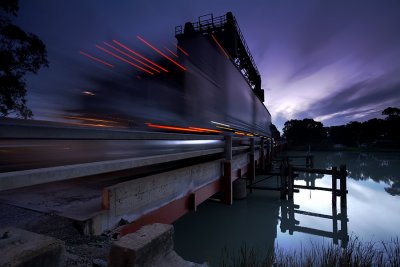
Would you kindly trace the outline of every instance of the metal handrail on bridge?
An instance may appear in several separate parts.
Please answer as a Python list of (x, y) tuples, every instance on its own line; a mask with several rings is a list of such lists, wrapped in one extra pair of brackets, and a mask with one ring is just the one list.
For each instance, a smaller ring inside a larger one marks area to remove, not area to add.
[[(180, 161), (187, 159), (221, 154), (221, 158), (223, 157), (225, 136), (217, 135), (184, 134), (176, 133), (150, 132), (139, 132), (120, 129), (107, 129), (91, 128), (67, 125), (63, 123), (51, 122), (44, 122), (8, 119), (2, 119), (0, 130), (0, 141), (15, 140), (35, 140), (39, 142), (43, 140), (130, 140), (210, 140), (222, 142), (217, 147), (209, 148), (199, 147), (195, 150), (168, 154), (162, 153), (147, 156), (90, 162), (49, 167), (20, 170), (0, 173), (0, 191), (21, 187), (94, 175), (116, 172), (164, 163)], [(244, 151), (250, 148), (250, 137), (234, 137), (234, 151)], [(258, 141), (254, 148), (259, 149)]]

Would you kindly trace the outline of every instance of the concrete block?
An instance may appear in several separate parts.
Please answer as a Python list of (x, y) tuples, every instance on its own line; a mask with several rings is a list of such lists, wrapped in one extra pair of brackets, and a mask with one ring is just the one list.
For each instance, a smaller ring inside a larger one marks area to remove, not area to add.
[(208, 267), (207, 263), (199, 264), (187, 261), (182, 258), (173, 250), (174, 241), (173, 237), (174, 233), (173, 225), (169, 225), (156, 223), (157, 224), (147, 225), (138, 230), (137, 232), (126, 235), (112, 245), (110, 252), (108, 267), (139, 267), (143, 266), (150, 267), (168, 267), (172, 266), (177, 267)]
[(42, 235), (11, 227), (0, 228), (0, 267), (6, 266), (11, 267), (23, 266), (26, 267), (50, 267), (64, 266), (65, 262), (65, 247), (64, 242), (54, 238)]
[(109, 263), (108, 267), (133, 266), (153, 266), (173, 250), (173, 235), (174, 231), (172, 225), (157, 224), (148, 225), (143, 227), (136, 232), (124, 236), (113, 244), (110, 251)]

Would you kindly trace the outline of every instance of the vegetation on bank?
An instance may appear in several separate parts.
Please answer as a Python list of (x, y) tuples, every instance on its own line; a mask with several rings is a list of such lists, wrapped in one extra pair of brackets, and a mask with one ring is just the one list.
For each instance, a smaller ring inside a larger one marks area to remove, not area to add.
[[(337, 149), (345, 150), (360, 149), (382, 150), (387, 151), (400, 149), (400, 108), (388, 107), (382, 113), (385, 119), (374, 118), (364, 122), (351, 122), (345, 125), (328, 127), (324, 127), (322, 123), (308, 118), (301, 120), (290, 120), (285, 123), (282, 136), (287, 142), (290, 148), (307, 149), (311, 146), (314, 149), (324, 150)], [(275, 139), (279, 139), (279, 133), (273, 126), (271, 129), (275, 136)]]
[(303, 248), (298, 251), (288, 251), (283, 248), (277, 248), (274, 250), (268, 250), (263, 253), (244, 245), (237, 251), (230, 251), (227, 249), (223, 249), (220, 265), (222, 267), (265, 267), (269, 266), (284, 267), (290, 267), (305, 266), (309, 267), (320, 266), (379, 266), (390, 266), (391, 267), (400, 266), (400, 239), (397, 237), (388, 242), (362, 242), (359, 238), (351, 237), (347, 247), (343, 248), (332, 243), (328, 244), (312, 244), (309, 249)]

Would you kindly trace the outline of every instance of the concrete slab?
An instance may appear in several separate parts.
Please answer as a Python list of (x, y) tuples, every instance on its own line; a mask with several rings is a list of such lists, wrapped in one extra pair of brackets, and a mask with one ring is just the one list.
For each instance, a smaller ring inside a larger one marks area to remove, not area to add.
[(206, 264), (202, 265), (186, 261), (173, 251), (174, 239), (173, 240), (174, 231), (172, 225), (162, 224), (151, 224), (143, 227), (134, 233), (124, 236), (113, 244), (110, 251), (109, 262), (109, 267), (122, 267), (151, 266), (155, 267), (168, 266), (184, 267), (207, 266)]
[(0, 262), (0, 266), (16, 267), (18, 266), (41, 267), (51, 267), (64, 266), (65, 256), (65, 249), (64, 242), (54, 238), (11, 227), (10, 227), (0, 229), (0, 249), (1, 253)]

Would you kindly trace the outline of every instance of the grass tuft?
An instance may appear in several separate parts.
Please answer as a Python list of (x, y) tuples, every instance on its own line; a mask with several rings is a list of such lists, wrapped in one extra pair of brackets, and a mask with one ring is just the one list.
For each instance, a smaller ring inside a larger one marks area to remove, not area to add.
[(364, 242), (357, 237), (350, 237), (347, 247), (343, 248), (332, 243), (326, 244), (316, 244), (312, 243), (309, 249), (302, 248), (298, 251), (286, 250), (278, 247), (274, 249), (268, 249), (262, 251), (249, 247), (245, 244), (237, 251), (232, 251), (225, 247), (222, 252), (220, 267), (267, 267), (271, 266), (276, 267), (310, 267), (319, 266), (323, 267), (340, 266), (363, 266), (394, 267), (400, 266), (400, 241), (399, 237), (393, 238), (389, 241), (373, 242)]

